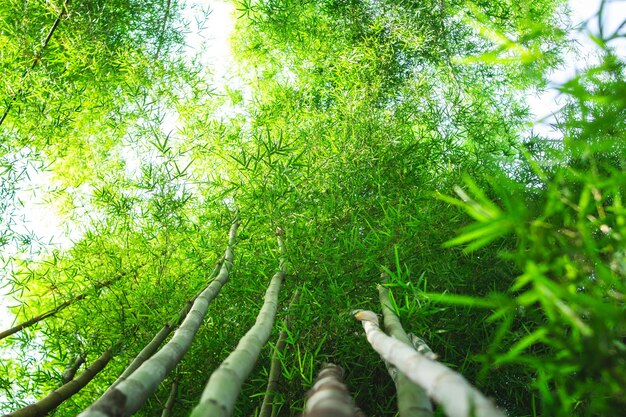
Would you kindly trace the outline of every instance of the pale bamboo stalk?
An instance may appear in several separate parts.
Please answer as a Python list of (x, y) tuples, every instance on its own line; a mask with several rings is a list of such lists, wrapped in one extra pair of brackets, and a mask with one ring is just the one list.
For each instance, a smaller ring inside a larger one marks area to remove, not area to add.
[(163, 411), (160, 417), (171, 417), (174, 405), (176, 401), (178, 393), (179, 377), (178, 374), (172, 383), (170, 393), (169, 395)]
[(112, 356), (112, 349), (107, 349), (104, 353), (77, 377), (50, 393), (44, 398), (39, 401), (4, 415), (3, 417), (43, 417), (55, 409), (63, 402), (78, 392), (90, 382), (108, 363)]
[(298, 288), (293, 296), (288, 309), (289, 311), (284, 320), (284, 327), (281, 331), (272, 356), (266, 391), (259, 415), (258, 417), (275, 417), (275, 408), (273, 402), (274, 396), (278, 387), (278, 383), (281, 373), (281, 366), (280, 357), (283, 353), (286, 346), (287, 339), (290, 322), (290, 311), (298, 300), (300, 295), (300, 291)]
[(261, 350), (269, 338), (276, 313), (280, 288), (286, 272), (285, 252), (283, 239), (284, 233), (280, 227), (277, 231), (279, 248), (282, 255), (279, 270), (272, 278), (264, 296), (264, 303), (253, 326), (242, 338), (235, 349), (211, 375), (198, 404), (191, 413), (191, 417), (231, 417), (236, 400), (239, 395), (242, 385), (254, 366)]
[[(174, 318), (167, 322), (153, 338), (130, 363), (124, 371), (112, 385), (107, 390), (107, 392), (111, 390), (127, 378), (155, 353), (163, 342), (186, 317), (192, 307), (195, 300), (200, 294), (198, 294), (193, 299), (189, 300), (183, 308), (178, 312)], [(224, 259), (220, 259), (209, 276), (214, 278)]]
[(421, 386), (436, 403), (442, 406), (446, 414), (450, 417), (505, 417), (505, 414), (460, 375), (442, 364), (433, 360), (418, 352), (410, 346), (386, 335), (380, 330), (377, 315), (370, 311), (360, 311), (355, 314), (356, 318), (361, 321), (369, 342), (382, 358), (390, 362), (412, 381)]
[(344, 371), (340, 366), (330, 363), (324, 365), (320, 372), (313, 386), (307, 395), (307, 400), (303, 417), (350, 417), (363, 416), (363, 412), (356, 407), (350, 394), (347, 388), (343, 382)]
[[(399, 417), (432, 417), (433, 411), (431, 402), (427, 394), (423, 388), (413, 383), (393, 365), (389, 364), (388, 369), (396, 386)], [(399, 341), (408, 345), (412, 345), (411, 340), (405, 332), (399, 319), (392, 310), (389, 305), (390, 296), (389, 291), (386, 287), (379, 285), (378, 288), (380, 301), (382, 308), (385, 329), (388, 334)]]
[(170, 341), (163, 346), (160, 350), (147, 360), (135, 371), (113, 389), (108, 391), (88, 408), (78, 416), (82, 417), (128, 417), (141, 408), (150, 395), (154, 393), (159, 385), (180, 361), (189, 348), (207, 312), (210, 302), (216, 297), (223, 285), (227, 283), (234, 256), (233, 252), (239, 220), (234, 220), (229, 235), (229, 242), (219, 274), (195, 300), (190, 311)]

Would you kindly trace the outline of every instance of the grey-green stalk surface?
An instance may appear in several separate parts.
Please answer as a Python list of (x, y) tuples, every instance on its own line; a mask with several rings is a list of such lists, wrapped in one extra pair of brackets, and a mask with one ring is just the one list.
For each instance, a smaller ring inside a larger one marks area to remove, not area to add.
[(234, 256), (233, 250), (239, 221), (235, 220), (230, 229), (228, 246), (225, 252), (224, 260), (219, 274), (195, 300), (189, 313), (169, 342), (116, 387), (105, 394), (78, 416), (83, 417), (112, 417), (129, 416), (141, 408), (149, 396), (155, 392), (158, 386), (180, 361), (189, 348), (207, 312), (210, 302), (216, 297), (223, 285), (227, 283)]
[(277, 233), (279, 246), (281, 254), (279, 270), (272, 278), (264, 297), (264, 303), (253, 326), (242, 338), (235, 349), (211, 376), (203, 392), (199, 403), (192, 412), (191, 417), (228, 417), (232, 415), (235, 403), (240, 392), (242, 384), (250, 373), (262, 348), (267, 342), (271, 333), (277, 308), (279, 291), (286, 272), (284, 243), (282, 239), (285, 233), (279, 227)]
[[(424, 389), (410, 381), (407, 377), (391, 365), (389, 365), (391, 374), (397, 389), (397, 398), (399, 417), (432, 417), (433, 414), (431, 401)], [(412, 345), (411, 341), (403, 328), (399, 319), (390, 307), (390, 296), (389, 291), (385, 286), (378, 285), (379, 296), (383, 314), (385, 330), (392, 337), (410, 346)]]

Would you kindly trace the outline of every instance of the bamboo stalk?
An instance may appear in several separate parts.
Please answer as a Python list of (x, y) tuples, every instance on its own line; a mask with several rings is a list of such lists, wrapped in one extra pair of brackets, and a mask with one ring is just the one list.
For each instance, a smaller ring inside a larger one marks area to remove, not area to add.
[[(157, 351), (159, 347), (163, 342), (186, 317), (192, 307), (195, 300), (199, 295), (196, 295), (193, 299), (188, 301), (184, 307), (177, 313), (175, 317), (166, 323), (153, 338), (130, 363), (124, 371), (112, 385), (107, 390), (107, 392), (114, 388), (120, 383), (126, 379)], [(217, 263), (210, 276), (210, 277), (214, 277), (220, 268), (223, 261), (223, 257)]]
[(235, 242), (239, 221), (235, 219), (229, 233), (229, 241), (219, 275), (205, 289), (195, 300), (190, 311), (170, 341), (151, 357), (129, 376), (115, 387), (107, 392), (78, 416), (83, 417), (128, 417), (141, 408), (150, 395), (154, 393), (159, 385), (180, 361), (189, 348), (208, 310), (208, 306), (228, 280), (234, 257), (233, 249)]
[(24, 407), (5, 415), (4, 417), (43, 417), (52, 411), (62, 403), (78, 392), (90, 382), (108, 363), (112, 356), (112, 350), (110, 347), (78, 377), (68, 382), (59, 388), (49, 393), (46, 397), (35, 403)]
[(394, 365), (413, 382), (421, 386), (436, 403), (442, 406), (446, 414), (451, 417), (505, 417), (504, 413), (460, 375), (442, 364), (433, 360), (418, 352), (410, 346), (386, 335), (380, 330), (377, 315), (370, 311), (360, 311), (355, 314), (355, 318), (361, 321), (369, 342), (381, 357)]
[(340, 366), (330, 363), (323, 366), (313, 386), (309, 392), (303, 417), (359, 417), (364, 415), (362, 411), (356, 407), (348, 390), (343, 381), (344, 371)]
[(279, 247), (281, 254), (279, 271), (272, 278), (264, 296), (264, 303), (253, 326), (242, 338), (235, 349), (211, 375), (198, 404), (191, 413), (191, 417), (227, 417), (231, 416), (243, 383), (251, 371), (263, 346), (269, 338), (276, 313), (280, 288), (286, 273), (286, 262), (284, 256), (285, 251), (283, 239), (284, 233), (280, 227), (277, 231)]
[[(396, 386), (399, 417), (432, 417), (433, 413), (431, 401), (424, 389), (410, 381), (406, 376), (397, 370), (397, 367), (386, 362), (391, 376)], [(388, 334), (399, 341), (408, 345), (412, 345), (411, 340), (404, 330), (400, 321), (389, 306), (390, 294), (387, 288), (380, 285), (378, 287), (380, 301), (382, 308), (385, 329)]]
[[(290, 313), (284, 318), (284, 327), (281, 331), (272, 356), (267, 386), (259, 417), (275, 417), (275, 409), (273, 403), (274, 395), (278, 388), (278, 383), (281, 373), (281, 365), (280, 358), (284, 351), (286, 344), (290, 322)], [(293, 296), (289, 306), (289, 312), (297, 302), (300, 295), (300, 291), (298, 288)]]

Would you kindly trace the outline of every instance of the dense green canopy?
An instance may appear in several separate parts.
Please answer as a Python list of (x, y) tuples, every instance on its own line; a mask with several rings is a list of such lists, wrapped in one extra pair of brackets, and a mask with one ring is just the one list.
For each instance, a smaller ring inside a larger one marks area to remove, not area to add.
[[(54, 314), (0, 341), (0, 411), (7, 412), (35, 401), (61, 385), (64, 371), (83, 355), (88, 367), (110, 347), (114, 358), (94, 380), (54, 411), (56, 417), (76, 415), (99, 397), (155, 334), (207, 285), (227, 246), (229, 225), (237, 215), (241, 221), (230, 279), (209, 307), (209, 312), (184, 359), (136, 415), (152, 416), (164, 410), (173, 380), (178, 387), (173, 416), (190, 415), (211, 375), (253, 324), (281, 256), (274, 240), (277, 226), (285, 230), (287, 270), (271, 341), (280, 333), (293, 292), (302, 294), (289, 311), (290, 323), (276, 403), (281, 415), (299, 415), (315, 377), (326, 361), (340, 365), (356, 404), (369, 416), (395, 416), (395, 385), (349, 312), (356, 309), (380, 311), (377, 287), (385, 271), (393, 308), (406, 329), (426, 341), (442, 362), (459, 371), (511, 415), (616, 415), (626, 407), (626, 310), (626, 213), (622, 202), (626, 187), (626, 61), (611, 49), (623, 32), (594, 34), (599, 61), (559, 87), (563, 101), (553, 136), (534, 134), (525, 97), (546, 86), (548, 72), (561, 64), (569, 29), (564, 1), (378, 0), (245, 0), (233, 2), (236, 26), (230, 40), (233, 58), (228, 83), (213, 82), (201, 57), (188, 54), (189, 14), (200, 27), (207, 14), (175, 0), (49, 1), (9, 0), (0, 4), (0, 132), (2, 291), (16, 324), (52, 310)], [(48, 202), (72, 229), (71, 242), (58, 248), (19, 225), (25, 190), (33, 176), (46, 178), (34, 197)], [(270, 341), (243, 387), (233, 415), (254, 416), (262, 404), (273, 347)]]

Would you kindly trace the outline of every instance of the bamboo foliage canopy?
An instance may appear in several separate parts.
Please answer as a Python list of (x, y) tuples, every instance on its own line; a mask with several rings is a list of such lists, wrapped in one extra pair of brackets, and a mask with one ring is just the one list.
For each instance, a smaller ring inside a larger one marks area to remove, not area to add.
[[(524, 2), (468, 0), (365, 0), (182, 2), (175, 0), (8, 0), (0, 2), (0, 351), (0, 415), (35, 403), (79, 377), (111, 347), (111, 360), (94, 378), (54, 410), (55, 417), (77, 416), (108, 391), (126, 392), (136, 416), (188, 416), (198, 404), (209, 379), (254, 325), (281, 257), (288, 273), (277, 296), (275, 317), (253, 344), (256, 358), (228, 409), (235, 416), (252, 416), (262, 407), (272, 366), (272, 411), (277, 417), (303, 414), (306, 396), (325, 362), (345, 369), (344, 384), (366, 416), (391, 416), (398, 412), (396, 385), (380, 355), (369, 347), (351, 310), (381, 311), (377, 289), (382, 271), (387, 275), (387, 307), (409, 332), (427, 342), (442, 363), (459, 372), (509, 415), (591, 416), (618, 415), (626, 408), (625, 384), (626, 196), (626, 67), (618, 45), (623, 42), (625, 25), (609, 26), (606, 18), (620, 16), (614, 2), (602, 1), (594, 17), (578, 33), (565, 0)], [(576, 74), (566, 81), (550, 81), (551, 70), (570, 66), (571, 35), (592, 36), (594, 63), (577, 54)], [(538, 91), (555, 87), (562, 101), (553, 118), (538, 123), (529, 106)], [(191, 308), (205, 289), (220, 284), (224, 275), (211, 271), (230, 267), (228, 282), (202, 311)], [(231, 262), (227, 262), (228, 231), (235, 216), (241, 220)], [(159, 371), (147, 365), (160, 350), (179, 352)], [(286, 238), (284, 255), (275, 247), (277, 226)], [(279, 355), (273, 345), (283, 329), (284, 348)], [(135, 396), (138, 372), (146, 390)], [(300, 289), (300, 299), (288, 309), (290, 296)], [(63, 374), (83, 357), (72, 377)], [(193, 332), (182, 323), (194, 320)], [(185, 333), (185, 347), (175, 347)]]

